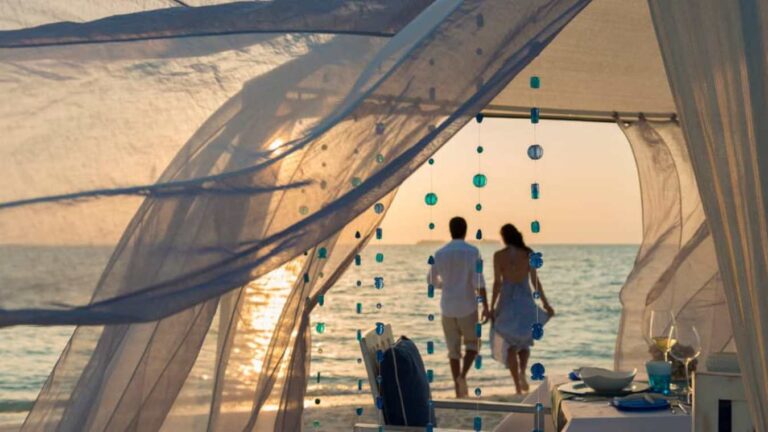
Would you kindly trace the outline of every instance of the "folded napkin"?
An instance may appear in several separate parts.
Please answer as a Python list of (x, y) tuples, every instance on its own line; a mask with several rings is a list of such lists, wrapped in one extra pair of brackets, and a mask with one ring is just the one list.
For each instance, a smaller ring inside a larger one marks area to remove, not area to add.
[(669, 408), (670, 404), (668, 400), (662, 397), (648, 393), (639, 393), (621, 397), (616, 397), (612, 399), (611, 404), (619, 410), (632, 411), (659, 410)]

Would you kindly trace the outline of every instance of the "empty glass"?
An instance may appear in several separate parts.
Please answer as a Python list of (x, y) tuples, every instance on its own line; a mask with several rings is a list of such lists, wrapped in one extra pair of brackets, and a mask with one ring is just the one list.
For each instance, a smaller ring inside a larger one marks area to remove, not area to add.
[(678, 322), (672, 327), (670, 339), (674, 341), (670, 351), (671, 356), (684, 364), (686, 379), (686, 385), (689, 404), (691, 399), (690, 387), (689, 364), (701, 354), (701, 339), (695, 325), (689, 322)]

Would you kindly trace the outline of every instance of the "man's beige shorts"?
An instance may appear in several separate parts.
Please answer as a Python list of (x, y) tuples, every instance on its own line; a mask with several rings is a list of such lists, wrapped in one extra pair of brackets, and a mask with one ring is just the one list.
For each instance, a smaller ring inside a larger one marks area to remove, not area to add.
[(442, 324), (445, 335), (449, 359), (461, 359), (461, 343), (463, 338), (465, 349), (478, 352), (479, 350), (479, 340), (476, 334), (476, 323), (478, 323), (478, 312), (474, 312), (462, 318), (442, 317)]

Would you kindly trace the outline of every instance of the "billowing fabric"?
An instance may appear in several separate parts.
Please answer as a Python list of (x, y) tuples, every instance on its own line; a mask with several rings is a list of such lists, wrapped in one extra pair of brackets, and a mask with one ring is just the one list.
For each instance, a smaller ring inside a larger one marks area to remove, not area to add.
[(632, 123), (618, 122), (631, 146), (637, 165), (643, 212), (643, 239), (633, 269), (620, 293), (622, 312), (614, 359), (616, 369), (626, 370), (634, 368), (642, 370), (645, 362), (653, 357), (645, 336), (648, 331), (650, 313), (654, 310), (669, 310), (678, 319), (695, 325), (701, 336), (702, 348), (699, 364), (702, 370), (710, 353), (733, 349), (731, 326), (718, 267), (716, 252), (705, 217), (682, 130), (676, 122), (651, 122), (643, 120)]
[(768, 145), (768, 104), (768, 66), (768, 4), (754, 0), (726, 2), (715, 0), (669, 2), (650, 0), (650, 5), (667, 72), (678, 109), (716, 250), (742, 372), (755, 430), (768, 430), (768, 288)]
[[(199, 34), (174, 22), (174, 31), (137, 25), (136, 38), (126, 33), (132, 18), (122, 17), (118, 28), (100, 22), (55, 25), (0, 34), (0, 90), (6, 97), (0, 107), (0, 166), (9, 181), (0, 194), (0, 241), (5, 251), (0, 270), (0, 324), (80, 324), (56, 366), (25, 423), (24, 430), (177, 430), (184, 425), (207, 430), (299, 430), (309, 361), (309, 315), (320, 295), (328, 290), (370, 236), (383, 215), (369, 210), (379, 200), (388, 205), (389, 193), (491, 100), (589, 1), (581, 0), (522, 1), (490, 0), (458, 1), (343, 1), (317, 2), (286, 0), (263, 8), (276, 19), (263, 19), (268, 32)], [(267, 346), (252, 343), (243, 313), (267, 312), (257, 298), (271, 290), (270, 278), (283, 271), (298, 274), (278, 303), (282, 308)], [(213, 378), (196, 390), (188, 371), (208, 367)], [(136, 15), (148, 26), (158, 14), (190, 12), (167, 9)], [(371, 17), (361, 27), (346, 19), (355, 8)], [(245, 383), (239, 372), (248, 367), (257, 380)], [(30, 262), (39, 263), (39, 271), (14, 271)], [(71, 38), (92, 33), (99, 43)], [(215, 355), (198, 355), (202, 348), (214, 345)], [(207, 13), (220, 12), (237, 4), (212, 7)], [(319, 258), (321, 247), (335, 261)], [(282, 31), (272, 23), (293, 23)], [(239, 17), (227, 15), (229, 26)]]

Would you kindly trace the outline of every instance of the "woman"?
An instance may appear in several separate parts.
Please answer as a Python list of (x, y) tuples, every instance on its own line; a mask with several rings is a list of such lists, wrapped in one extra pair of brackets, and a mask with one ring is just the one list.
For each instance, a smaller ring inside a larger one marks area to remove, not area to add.
[[(509, 368), (515, 384), (517, 394), (528, 391), (529, 386), (526, 380), (527, 364), (530, 354), (530, 348), (533, 344), (532, 330), (535, 323), (544, 324), (555, 313), (545, 296), (535, 269), (529, 265), (529, 255), (532, 251), (524, 242), (522, 234), (511, 224), (506, 224), (501, 229), (501, 235), (506, 247), (494, 253), (494, 278), (491, 308), (493, 338), (501, 338), (503, 355), (494, 357), (505, 363)], [(529, 283), (529, 277), (535, 289), (539, 293), (545, 312), (537, 307)]]

